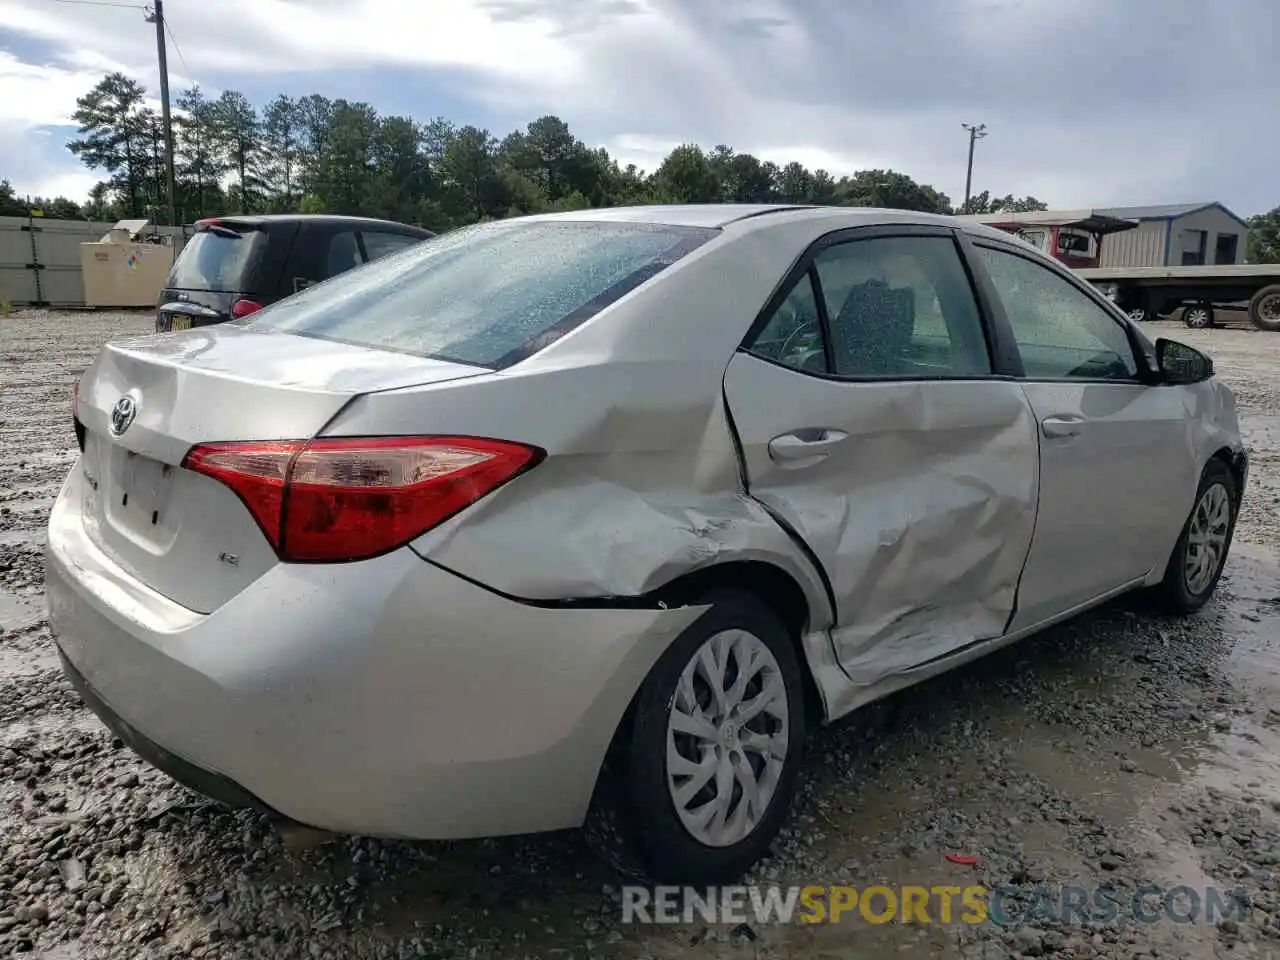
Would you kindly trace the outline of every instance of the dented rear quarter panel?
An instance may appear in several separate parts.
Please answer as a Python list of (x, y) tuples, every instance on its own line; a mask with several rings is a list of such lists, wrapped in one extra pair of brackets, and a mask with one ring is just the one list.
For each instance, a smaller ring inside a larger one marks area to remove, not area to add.
[[(513, 438), (542, 447), (549, 454), (542, 463), (412, 544), (423, 557), (499, 592), (525, 600), (635, 598), (666, 585), (682, 574), (730, 561), (767, 561), (791, 576), (806, 594), (813, 628), (829, 627), (832, 617), (822, 577), (791, 537), (742, 488), (739, 465), (719, 389), (719, 369), (691, 363), (647, 372), (643, 365), (578, 367), (531, 376), (495, 375), (483, 391), (430, 390), (429, 421), (416, 429), (431, 432), (437, 417), (452, 433)], [(376, 423), (386, 427), (392, 394), (364, 397), (333, 423), (328, 432), (359, 434)], [(665, 380), (666, 390), (652, 391), (646, 381)]]

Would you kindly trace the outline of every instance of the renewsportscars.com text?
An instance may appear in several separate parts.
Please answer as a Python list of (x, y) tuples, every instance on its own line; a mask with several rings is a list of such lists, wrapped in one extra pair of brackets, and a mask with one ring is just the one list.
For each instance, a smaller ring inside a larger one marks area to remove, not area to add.
[(978, 924), (989, 922), (1005, 927), (1043, 919), (1065, 925), (1093, 923), (1215, 923), (1224, 919), (1244, 920), (1251, 900), (1244, 890), (1149, 885), (1122, 892), (1109, 887), (1031, 887), (960, 885), (843, 886), (819, 885), (785, 887), (768, 885), (706, 888), (623, 886), (621, 905), (623, 923), (666, 924), (690, 923), (821, 924), (858, 920), (876, 925), (893, 922), (917, 924)]

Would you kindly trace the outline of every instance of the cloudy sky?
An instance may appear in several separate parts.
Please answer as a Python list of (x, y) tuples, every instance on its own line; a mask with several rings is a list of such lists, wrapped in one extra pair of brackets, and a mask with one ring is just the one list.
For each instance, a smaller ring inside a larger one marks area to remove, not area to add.
[[(967, 138), (961, 122), (984, 122), (991, 133), (978, 143), (973, 190), (1035, 195), (1056, 208), (1218, 200), (1244, 216), (1280, 205), (1280, 76), (1274, 57), (1280, 22), (1277, 0), (167, 0), (166, 12), (178, 45), (168, 54), (174, 92), (197, 80), (208, 92), (236, 88), (260, 105), (280, 92), (368, 100), (382, 112), (454, 119), (504, 133), (544, 113), (557, 113), (585, 140), (648, 170), (677, 142), (723, 143), (782, 163), (793, 159), (840, 174), (871, 166), (898, 169), (959, 199), (963, 194)], [(132, 0), (0, 0), (0, 174), (22, 192), (82, 198), (95, 179), (65, 150), (76, 99), (109, 70), (120, 69), (158, 91), (153, 29)]]

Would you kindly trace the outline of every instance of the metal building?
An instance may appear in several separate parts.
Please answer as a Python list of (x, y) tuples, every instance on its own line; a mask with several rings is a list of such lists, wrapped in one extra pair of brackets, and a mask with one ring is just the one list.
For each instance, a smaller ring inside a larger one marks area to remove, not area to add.
[(1135, 229), (1109, 235), (1101, 245), (1099, 267), (1135, 267), (1234, 264), (1244, 263), (1249, 229), (1245, 221), (1216, 201), (1142, 207), (1123, 207), (1096, 209), (1097, 214), (1140, 222)]

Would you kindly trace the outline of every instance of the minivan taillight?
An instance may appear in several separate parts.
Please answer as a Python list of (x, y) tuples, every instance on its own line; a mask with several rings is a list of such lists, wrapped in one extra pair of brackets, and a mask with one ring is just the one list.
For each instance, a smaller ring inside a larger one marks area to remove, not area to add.
[(344, 562), (371, 558), (401, 547), (469, 506), (539, 462), (543, 452), (532, 447), (506, 441), (465, 437), (430, 436), (424, 437), (325, 438), (306, 441), (233, 442), (196, 445), (185, 457), (183, 467), (223, 482), (240, 496), (281, 559), (288, 562)]
[(263, 305), (257, 302), (246, 299), (239, 299), (233, 304), (231, 312), (234, 318), (243, 318), (263, 309)]

